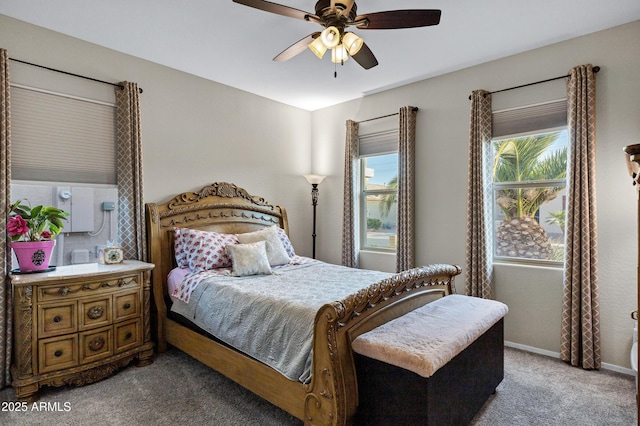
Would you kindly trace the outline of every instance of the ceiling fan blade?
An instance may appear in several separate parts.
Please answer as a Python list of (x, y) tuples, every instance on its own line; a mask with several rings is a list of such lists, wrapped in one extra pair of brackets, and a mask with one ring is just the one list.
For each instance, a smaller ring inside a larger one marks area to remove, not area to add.
[(354, 25), (361, 29), (395, 29), (421, 27), (435, 25), (439, 24), (441, 14), (441, 10), (429, 9), (425, 10), (421, 9), (413, 9), (409, 10), (401, 10), (377, 12), (358, 16), (354, 19)]
[(297, 9), (263, 0), (233, 0), (233, 2), (254, 8), (265, 11), (281, 15), (298, 19), (307, 20), (310, 18), (320, 19), (314, 15), (314, 14)]
[(277, 62), (282, 62), (286, 61), (303, 52), (313, 40), (319, 36), (321, 32), (316, 32), (307, 36), (293, 44), (272, 59)]
[(364, 43), (359, 51), (354, 55), (352, 57), (355, 61), (365, 69), (369, 69), (378, 65), (378, 62), (374, 55), (368, 46)]

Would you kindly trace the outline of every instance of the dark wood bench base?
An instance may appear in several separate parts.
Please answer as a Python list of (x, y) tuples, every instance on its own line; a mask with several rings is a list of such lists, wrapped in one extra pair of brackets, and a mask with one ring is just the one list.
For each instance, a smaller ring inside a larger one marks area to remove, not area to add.
[(408, 370), (354, 353), (358, 380), (359, 407), (356, 419), (358, 425), (404, 425), (436, 426), (455, 425), (466, 425), (471, 421), (504, 378), (504, 318), (500, 320), (468, 347), (427, 379)]

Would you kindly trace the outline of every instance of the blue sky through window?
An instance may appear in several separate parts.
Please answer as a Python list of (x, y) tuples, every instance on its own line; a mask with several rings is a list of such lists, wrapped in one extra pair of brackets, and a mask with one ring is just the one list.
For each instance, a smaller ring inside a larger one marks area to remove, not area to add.
[(374, 170), (374, 176), (367, 180), (368, 184), (383, 185), (387, 185), (393, 178), (397, 176), (398, 170), (398, 154), (395, 153), (377, 156), (367, 157), (366, 162), (366, 168)]

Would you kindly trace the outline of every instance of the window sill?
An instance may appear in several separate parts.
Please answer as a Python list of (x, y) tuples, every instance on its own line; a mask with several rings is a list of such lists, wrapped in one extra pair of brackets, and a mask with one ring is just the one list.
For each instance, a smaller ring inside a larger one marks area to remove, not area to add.
[(394, 250), (376, 249), (370, 248), (366, 248), (368, 249), (362, 249), (358, 252), (363, 253), (381, 254), (383, 255), (396, 256), (396, 251)]
[(545, 261), (527, 260), (523, 259), (515, 260), (501, 258), (499, 259), (494, 259), (493, 265), (497, 266), (533, 268), (539, 269), (560, 270), (564, 268), (564, 263), (556, 261)]

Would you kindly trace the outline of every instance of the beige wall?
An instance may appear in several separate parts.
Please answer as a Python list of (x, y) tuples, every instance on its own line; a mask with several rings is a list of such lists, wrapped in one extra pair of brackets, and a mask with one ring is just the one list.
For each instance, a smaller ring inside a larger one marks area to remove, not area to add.
[[(175, 193), (218, 180), (232, 181), (289, 209), (292, 239), (298, 253), (311, 255), (309, 186), (300, 175), (311, 172), (329, 175), (319, 188), (317, 257), (340, 264), (344, 142), (344, 123), (347, 118), (361, 120), (397, 111), (401, 105), (419, 106), (417, 129), (417, 260), (420, 264), (442, 262), (464, 264), (465, 212), (469, 110), (468, 94), (475, 88), (495, 90), (565, 74), (572, 66), (587, 63), (599, 64), (603, 70), (598, 74), (598, 147), (597, 151), (599, 220), (602, 353), (604, 363), (628, 368), (632, 326), (629, 314), (636, 306), (636, 196), (628, 178), (621, 149), (625, 144), (640, 143), (640, 58), (640, 21), (630, 24), (373, 95), (310, 113), (5, 17), (0, 15), (0, 46), (9, 50), (9, 56), (110, 81), (135, 80), (144, 90), (142, 97), (145, 201), (162, 201)], [(498, 265), (496, 269), (496, 297), (509, 305), (506, 327), (507, 341), (559, 353), (562, 274), (560, 270)], [(494, 95), (494, 105), (500, 108), (564, 96), (562, 81)], [(392, 270), (394, 259), (369, 258), (364, 264)], [(29, 78), (31, 71), (14, 66), (13, 82)], [(75, 87), (80, 84), (50, 75), (42, 78)], [(457, 283), (458, 291), (463, 292), (464, 276)], [(94, 89), (109, 95), (111, 88)]]
[[(235, 183), (272, 202), (286, 207), (289, 213), (291, 239), (299, 254), (311, 256), (311, 206), (310, 187), (301, 175), (310, 173), (310, 125), (311, 113), (242, 91), (37, 27), (0, 15), (0, 47), (7, 49), (10, 57), (111, 82), (136, 81), (143, 90), (141, 101), (145, 202), (161, 202), (181, 191), (198, 189), (208, 183), (220, 180)], [(113, 95), (113, 87), (58, 74), (11, 62), (11, 81), (108, 101)]]
[[(319, 257), (330, 262), (340, 262), (340, 228), (334, 225), (342, 210), (344, 123), (346, 119), (362, 120), (395, 112), (404, 104), (420, 107), (417, 118), (416, 181), (417, 263), (451, 262), (464, 265), (469, 104), (468, 96), (473, 89), (497, 90), (566, 74), (575, 65), (590, 63), (602, 67), (597, 79), (597, 186), (601, 315), (602, 360), (606, 364), (628, 368), (633, 325), (629, 315), (636, 307), (636, 195), (626, 171), (622, 147), (640, 141), (640, 21), (630, 24), (426, 80), (314, 112), (312, 116), (312, 156), (315, 172), (330, 175), (321, 187)], [(506, 303), (510, 310), (505, 323), (506, 341), (559, 354), (562, 287), (562, 271), (558, 269), (495, 265), (495, 287), (497, 299)], [(493, 95), (495, 109), (566, 97), (564, 82), (560, 81)], [(464, 276), (457, 283), (458, 291), (463, 292)], [(367, 263), (383, 264), (380, 260), (366, 258)], [(393, 268), (394, 262), (385, 262)]]

